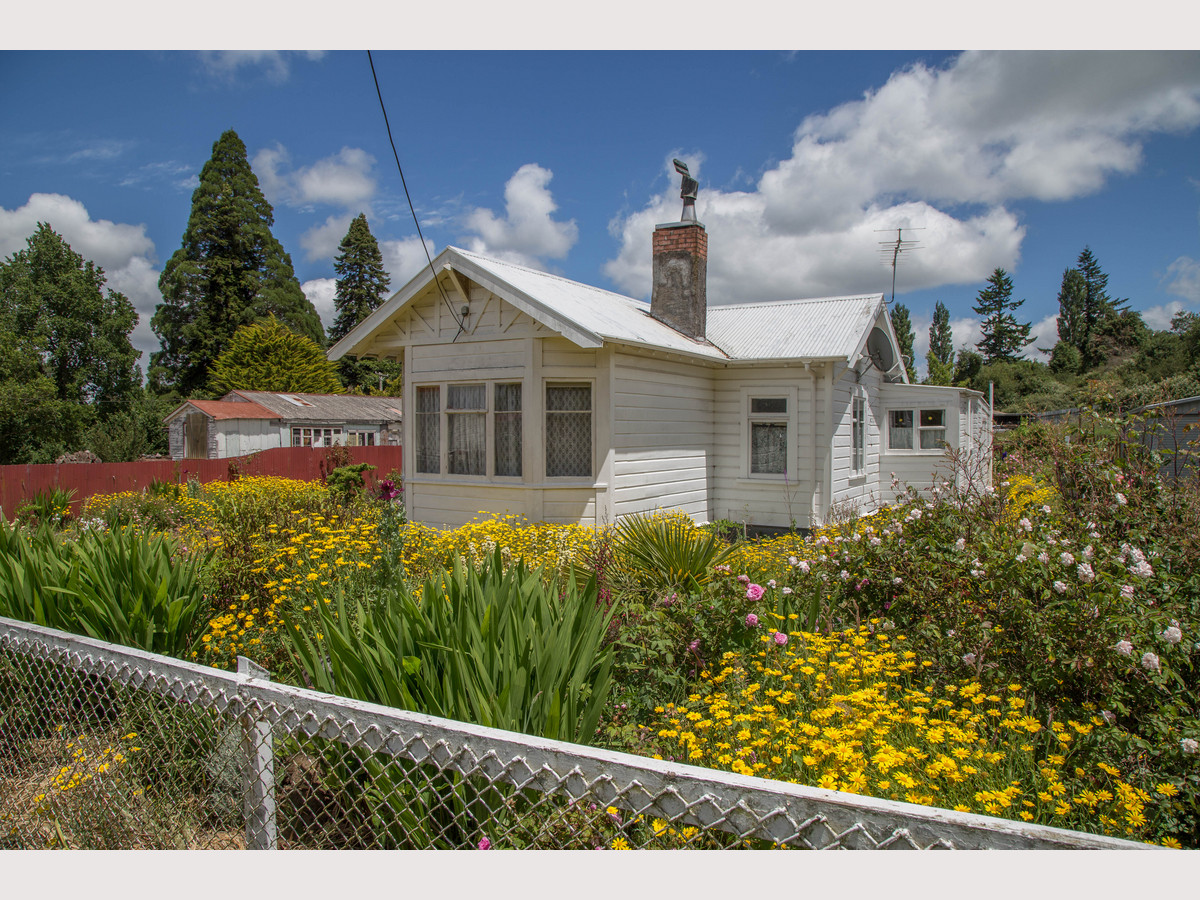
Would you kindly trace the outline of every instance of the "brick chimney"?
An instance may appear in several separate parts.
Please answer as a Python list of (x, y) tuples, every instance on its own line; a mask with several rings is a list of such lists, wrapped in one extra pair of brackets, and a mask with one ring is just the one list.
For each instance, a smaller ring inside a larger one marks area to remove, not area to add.
[(707, 235), (703, 225), (693, 220), (657, 225), (653, 234), (652, 250), (653, 258), (651, 315), (668, 326), (696, 340), (704, 341), (706, 333), (706, 293)]

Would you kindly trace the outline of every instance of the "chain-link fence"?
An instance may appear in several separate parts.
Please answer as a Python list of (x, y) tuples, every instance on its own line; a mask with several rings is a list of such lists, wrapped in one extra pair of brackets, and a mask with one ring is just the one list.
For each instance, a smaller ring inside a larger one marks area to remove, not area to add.
[(450, 721), (271, 683), (266, 672), (244, 659), (237, 675), (0, 618), (0, 848), (566, 848), (1129, 848), (1146, 846), (1099, 836), (857, 796), (656, 760)]

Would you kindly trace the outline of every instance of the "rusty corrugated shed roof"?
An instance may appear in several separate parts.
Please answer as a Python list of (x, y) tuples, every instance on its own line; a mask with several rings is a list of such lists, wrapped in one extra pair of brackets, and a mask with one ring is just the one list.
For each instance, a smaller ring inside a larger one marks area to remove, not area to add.
[(215, 401), (191, 399), (186, 401), (165, 419), (174, 418), (176, 414), (189, 405), (203, 412), (215, 420), (244, 419), (276, 419), (280, 418), (277, 414), (257, 403), (250, 402), (219, 400)]
[(340, 422), (374, 422), (399, 421), (402, 417), (401, 397), (374, 397), (350, 395), (293, 393), (286, 392), (233, 391), (222, 400), (233, 407), (244, 401), (228, 401), (230, 397), (236, 395), (255, 405), (259, 405), (271, 411), (273, 417), (288, 421), (333, 423)]

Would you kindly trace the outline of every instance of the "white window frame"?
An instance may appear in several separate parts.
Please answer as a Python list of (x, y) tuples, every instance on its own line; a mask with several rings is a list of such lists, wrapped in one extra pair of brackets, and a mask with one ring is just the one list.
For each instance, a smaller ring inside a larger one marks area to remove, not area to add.
[[(949, 416), (948, 408), (935, 406), (923, 407), (915, 406), (892, 407), (887, 410), (887, 447), (889, 453), (904, 454), (941, 454), (948, 448)], [(912, 448), (897, 448), (892, 446), (893, 415), (906, 412), (911, 416)], [(937, 447), (923, 448), (921, 444), (922, 433), (938, 431), (942, 433), (941, 442)], [(929, 413), (940, 413), (942, 417), (942, 424), (937, 426), (931, 425), (922, 425), (922, 416)]]
[[(523, 474), (511, 475), (496, 475), (495, 421), (496, 411), (496, 385), (517, 385), (521, 387), (521, 411), (499, 411), (511, 415), (515, 413), (521, 416), (520, 422), (522, 451), (526, 447), (525, 412), (527, 386), (523, 378), (510, 378), (466, 379), (450, 381), (428, 381), (413, 384), (414, 432), (414, 448), (417, 443), (417, 424), (421, 415), (433, 415), (417, 413), (416, 392), (423, 388), (434, 388), (438, 390), (439, 405), (437, 416), (439, 463), (437, 472), (415, 472), (415, 477), (435, 477), (453, 481), (473, 482), (494, 481), (504, 483), (518, 483), (524, 480)], [(449, 418), (455, 415), (480, 415), (485, 415), (484, 473), (480, 474), (451, 473), (449, 467)], [(451, 386), (483, 386), (486, 404), (482, 409), (462, 410), (449, 409)], [(520, 467), (523, 473), (525, 468), (523, 459)], [(414, 455), (414, 470), (417, 465)]]
[[(796, 483), (800, 480), (797, 472), (789, 472), (789, 466), (795, 464), (797, 441), (797, 393), (794, 388), (777, 385), (746, 386), (741, 389), (741, 432), (742, 478), (761, 482)], [(786, 452), (784, 472), (776, 473), (756, 473), (752, 471), (753, 461), (753, 428), (754, 424), (778, 424), (786, 426)], [(782, 413), (753, 412), (755, 400), (786, 400), (786, 411)]]
[(312, 426), (308, 425), (302, 426), (292, 425), (291, 430), (291, 447), (305, 447), (326, 448), (344, 443), (343, 428), (339, 426), (320, 425)]
[[(548, 481), (560, 481), (593, 482), (596, 476), (596, 411), (597, 391), (594, 379), (575, 379), (545, 378), (542, 383), (542, 402), (544, 443), (542, 457), (542, 468)], [(548, 392), (553, 388), (582, 388), (587, 387), (589, 394), (590, 448), (589, 470), (587, 474), (551, 475), (549, 463), (550, 444), (549, 437), (550, 430), (549, 423), (550, 416), (560, 413), (579, 414), (584, 410), (549, 410)]]
[(376, 446), (379, 441), (379, 435), (375, 430), (354, 429), (347, 430), (346, 446)]
[(867, 436), (867, 400), (865, 390), (860, 386), (855, 386), (851, 396), (851, 441), (850, 478), (857, 478), (865, 476), (867, 467), (866, 462)]

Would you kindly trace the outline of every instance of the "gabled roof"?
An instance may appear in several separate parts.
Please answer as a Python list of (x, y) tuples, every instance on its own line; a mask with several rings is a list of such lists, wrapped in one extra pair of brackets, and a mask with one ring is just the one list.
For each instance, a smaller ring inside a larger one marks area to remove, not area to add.
[(288, 421), (338, 422), (360, 422), (399, 421), (402, 416), (401, 398), (351, 395), (245, 391), (231, 391), (220, 401), (231, 406), (250, 405), (268, 409), (272, 417)]
[(219, 400), (215, 401), (190, 399), (185, 401), (175, 410), (163, 419), (168, 422), (190, 406), (204, 413), (215, 420), (244, 419), (276, 419), (280, 418), (276, 413), (254, 402)]
[(734, 359), (843, 359), (849, 361), (856, 355), (879, 314), (883, 303), (882, 294), (860, 296), (709, 306), (707, 321), (707, 337)]
[[(433, 270), (439, 273), (448, 268), (458, 272), (583, 348), (596, 348), (610, 342), (678, 353), (715, 362), (768, 360), (843, 359), (850, 363), (861, 349), (869, 331), (884, 305), (883, 294), (771, 302), (716, 304), (710, 294), (705, 341), (693, 340), (652, 317), (649, 303), (541, 271), (448, 246), (433, 262)], [(331, 361), (351, 353), (423, 290), (433, 278), (427, 267), (328, 351)]]

